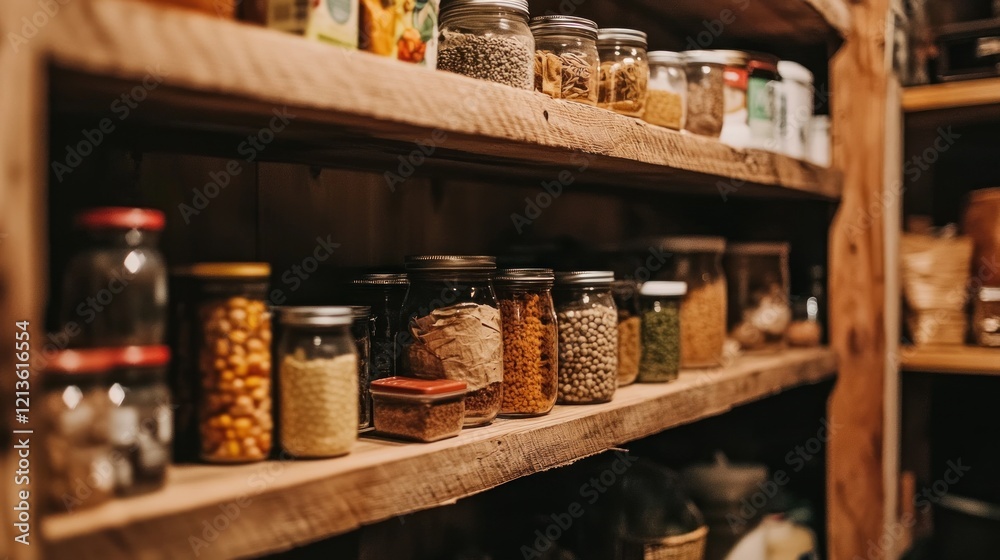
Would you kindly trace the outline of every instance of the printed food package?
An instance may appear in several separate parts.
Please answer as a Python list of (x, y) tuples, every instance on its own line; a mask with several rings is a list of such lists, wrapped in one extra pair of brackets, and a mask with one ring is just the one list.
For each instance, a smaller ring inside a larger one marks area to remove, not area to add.
[(311, 39), (353, 49), (358, 48), (359, 38), (359, 20), (360, 6), (357, 0), (311, 0), (306, 36)]
[(362, 50), (408, 62), (423, 64), (434, 69), (436, 63), (438, 24), (439, 0), (360, 0), (360, 34), (358, 38), (358, 46)]

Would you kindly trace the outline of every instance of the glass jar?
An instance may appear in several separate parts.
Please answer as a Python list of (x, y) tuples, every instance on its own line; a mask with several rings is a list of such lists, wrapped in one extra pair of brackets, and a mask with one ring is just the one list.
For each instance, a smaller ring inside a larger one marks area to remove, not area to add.
[(668, 51), (650, 51), (648, 55), (650, 73), (646, 103), (642, 119), (652, 124), (682, 131), (684, 127), (687, 93), (687, 78), (682, 57), (679, 53)]
[(370, 335), (373, 323), (369, 306), (352, 306), (352, 319), (351, 331), (355, 344), (357, 354), (358, 374), (358, 417), (359, 421), (358, 428), (363, 430), (371, 425), (371, 412), (369, 386), (372, 380), (370, 376), (371, 369), (370, 364)]
[(166, 375), (170, 357), (169, 346), (131, 346), (120, 350), (109, 379), (111, 384), (108, 393), (112, 405), (109, 423), (115, 471), (115, 490), (118, 495), (133, 495), (151, 492), (164, 486), (168, 466), (170, 462), (173, 431), (172, 405)]
[(617, 311), (618, 352), (617, 385), (621, 387), (634, 383), (639, 373), (639, 364), (641, 356), (641, 325), (639, 308), (638, 287), (634, 280), (617, 280), (612, 283), (611, 288)]
[(353, 280), (351, 284), (354, 290), (352, 298), (356, 304), (369, 306), (371, 315), (369, 374), (370, 381), (395, 375), (396, 353), (394, 349), (396, 336), (399, 331), (400, 314), (408, 285), (408, 280), (406, 274), (384, 273), (372, 273)]
[(167, 273), (164, 259), (157, 247), (159, 236), (165, 225), (164, 214), (158, 210), (116, 207), (104, 207), (83, 211), (75, 216), (75, 227), (84, 234), (85, 246), (69, 262), (64, 279), (60, 320), (65, 328), (74, 324), (78, 333), (69, 340), (70, 347), (81, 348), (163, 344), (166, 336), (167, 292)]
[(444, 7), (441, 14), (437, 68), (479, 79), (491, 81), (517, 88), (531, 90), (534, 83), (534, 67), (535, 43), (528, 23), (529, 13), (527, 0), (454, 0)]
[(978, 345), (990, 347), (1000, 347), (1000, 288), (994, 287), (981, 287), (978, 292), (974, 302), (973, 323), (973, 334)]
[(266, 301), (270, 266), (265, 263), (201, 263), (190, 267), (195, 293), (196, 330), (198, 370), (201, 383), (199, 401), (199, 423), (201, 458), (207, 462), (226, 463), (260, 461), (267, 457), (271, 449), (273, 421), (272, 411), (271, 348), (272, 332), (269, 312)]
[(611, 291), (613, 273), (608, 271), (557, 272), (554, 293), (559, 334), (559, 383), (558, 402), (564, 404), (586, 404), (607, 402), (611, 400), (617, 388), (618, 354), (617, 311)]
[(725, 111), (724, 82), (724, 74), (728, 58), (714, 51), (696, 50), (684, 52), (684, 58), (688, 89), (685, 130), (692, 133), (715, 138), (719, 137), (723, 129)]
[(789, 271), (789, 245), (785, 243), (734, 243), (727, 246), (724, 266), (728, 285), (728, 324), (731, 337), (738, 341), (744, 350), (777, 350), (784, 346), (785, 336), (792, 318)]
[(751, 134), (748, 122), (748, 90), (749, 74), (748, 63), (750, 59), (750, 53), (736, 50), (718, 50), (714, 52), (725, 61), (723, 80), (724, 113), (722, 130), (719, 136), (720, 141), (730, 146), (743, 149), (751, 144)]
[(502, 400), (502, 342), (500, 313), (491, 278), (496, 269), (495, 258), (486, 256), (412, 256), (406, 258), (406, 267), (410, 281), (401, 316), (402, 329), (397, 339), (400, 356), (396, 371), (402, 376), (429, 379), (448, 379), (466, 382), (468, 390), (465, 402), (465, 427), (490, 424), (500, 411)]
[(747, 92), (748, 114), (748, 126), (750, 130), (750, 146), (771, 151), (778, 151), (780, 144), (778, 113), (778, 96), (781, 79), (777, 69), (778, 57), (762, 53), (751, 53), (747, 66), (748, 74)]
[(285, 307), (280, 314), (282, 333), (279, 345), (278, 376), (280, 387), (280, 434), (282, 448), (292, 456), (313, 458), (340, 456), (348, 453), (356, 440), (358, 428), (358, 353), (351, 330), (355, 312), (349, 307)]
[(535, 89), (555, 99), (563, 99), (596, 106), (598, 98), (598, 75), (600, 63), (596, 44), (598, 28), (596, 22), (575, 16), (553, 15), (533, 18), (530, 26), (535, 40), (534, 81)]
[(687, 292), (681, 305), (681, 368), (709, 368), (719, 366), (722, 362), (727, 331), (727, 292), (726, 279), (722, 265), (722, 257), (726, 246), (725, 239), (718, 237), (687, 236), (683, 237), (668, 237), (660, 240), (659, 249), (672, 253), (668, 275), (671, 280), (687, 283)]
[(638, 382), (667, 382), (676, 379), (679, 372), (681, 352), (681, 302), (687, 291), (687, 285), (683, 282), (659, 281), (652, 281), (642, 284), (640, 291), (640, 304), (642, 323), (642, 355)]
[(95, 506), (111, 498), (114, 491), (114, 471), (109, 433), (109, 419), (111, 404), (108, 394), (108, 374), (116, 364), (116, 352), (112, 349), (67, 350), (54, 353), (47, 362), (42, 387), (40, 417), (44, 424), (45, 483), (40, 487), (45, 501), (53, 512), (70, 512)]
[(607, 28), (598, 30), (597, 45), (600, 61), (598, 106), (627, 116), (642, 117), (646, 100), (649, 75), (646, 34), (640, 31), (622, 28)]
[(808, 132), (808, 124), (813, 115), (813, 74), (800, 64), (790, 61), (779, 61), (777, 66), (778, 72), (782, 78), (778, 100), (778, 112), (777, 116), (780, 142), (784, 154), (797, 159), (804, 159), (807, 152)]
[(426, 380), (406, 378), (398, 376), (374, 381), (371, 388), (372, 392), (375, 430), (380, 433), (400, 438), (423, 442), (431, 442), (457, 436), (462, 430), (465, 414), (466, 382), (450, 380)]
[(501, 315), (503, 346), (503, 395), (501, 414), (505, 416), (522, 417), (543, 415), (551, 411), (556, 401), (558, 377), (558, 333), (554, 305), (551, 292), (554, 278), (551, 268), (505, 269), (494, 278)]
[(172, 456), (175, 462), (194, 462), (199, 460), (199, 399), (200, 375), (198, 351), (200, 340), (196, 292), (198, 283), (191, 274), (191, 266), (171, 267), (169, 285), (168, 344), (173, 354), (169, 366), (168, 383), (172, 398), (173, 415), (173, 443)]

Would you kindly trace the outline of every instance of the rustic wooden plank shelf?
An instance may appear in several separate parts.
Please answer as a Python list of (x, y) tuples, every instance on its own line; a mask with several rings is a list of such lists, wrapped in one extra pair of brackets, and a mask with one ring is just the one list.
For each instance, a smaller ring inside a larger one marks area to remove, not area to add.
[(1000, 78), (982, 79), (909, 87), (904, 90), (902, 100), (902, 109), (907, 113), (996, 105), (1000, 105)]
[(911, 346), (902, 348), (900, 352), (901, 369), (905, 371), (920, 372), (966, 374), (979, 375), (995, 375), (1000, 376), (1000, 349), (975, 346)]
[[(116, 501), (92, 510), (49, 517), (42, 528), (53, 558), (192, 558), (196, 547), (199, 558), (228, 558), (264, 554), (349, 531), (364, 525), (423, 509), (443, 505), (532, 473), (546, 470), (676, 426), (726, 412), (732, 408), (798, 386), (832, 378), (837, 368), (834, 353), (824, 348), (788, 350), (775, 355), (743, 357), (727, 368), (686, 372), (670, 384), (638, 384), (620, 389), (611, 403), (589, 406), (559, 406), (549, 415), (535, 419), (499, 420), (489, 427), (466, 430), (459, 437), (430, 444), (407, 444), (366, 436), (347, 457), (314, 461), (280, 461), (238, 466), (189, 465), (174, 467), (165, 490), (148, 495)], [(220, 516), (217, 530), (205, 528)]]

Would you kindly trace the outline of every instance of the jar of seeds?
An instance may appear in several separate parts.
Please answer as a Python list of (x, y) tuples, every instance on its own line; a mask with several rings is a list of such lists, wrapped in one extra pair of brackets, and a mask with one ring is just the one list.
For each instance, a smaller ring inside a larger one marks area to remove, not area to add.
[(687, 88), (686, 74), (682, 58), (679, 53), (668, 51), (653, 51), (648, 53), (650, 73), (646, 104), (643, 119), (649, 123), (677, 130), (683, 129), (686, 108)]
[(639, 290), (635, 280), (617, 280), (612, 283), (612, 291), (617, 309), (618, 325), (618, 387), (625, 386), (634, 382), (639, 372), (641, 349), (639, 304), (638, 294)]
[(643, 284), (641, 288), (640, 304), (642, 315), (642, 355), (638, 381), (643, 382), (666, 382), (676, 379), (679, 372), (681, 340), (681, 301), (687, 290), (686, 284), (682, 282), (651, 281)]
[(695, 134), (718, 138), (723, 129), (724, 115), (724, 74), (728, 58), (716, 51), (695, 50), (683, 52), (687, 77), (688, 94), (685, 130)]
[(479, 79), (486, 80), (522, 89), (532, 89), (534, 82), (534, 63), (535, 43), (528, 23), (529, 13), (527, 0), (453, 0), (442, 9), (440, 20), (440, 37), (438, 51), (437, 68)]
[(557, 273), (554, 292), (559, 335), (559, 383), (558, 402), (565, 404), (590, 404), (610, 401), (617, 387), (618, 347), (617, 312), (611, 290), (614, 274), (609, 271), (579, 271), (573, 272)]
[(563, 99), (593, 105), (597, 105), (599, 58), (596, 44), (598, 24), (590, 20), (574, 16), (552, 15), (536, 17), (531, 20), (531, 28), (535, 41), (535, 70), (534, 79), (535, 89), (556, 99)]
[(600, 61), (598, 106), (629, 116), (639, 117), (643, 115), (646, 101), (649, 72), (646, 49), (647, 45), (645, 33), (637, 30), (618, 28), (607, 28), (598, 30), (597, 45)]

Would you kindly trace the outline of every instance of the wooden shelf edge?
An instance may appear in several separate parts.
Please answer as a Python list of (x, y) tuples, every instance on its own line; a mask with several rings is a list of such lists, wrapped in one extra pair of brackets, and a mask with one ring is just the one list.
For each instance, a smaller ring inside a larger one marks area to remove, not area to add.
[(910, 87), (904, 89), (902, 100), (903, 111), (907, 113), (914, 113), (927, 111), (1000, 104), (1000, 77), (994, 78), (953, 82)]
[(836, 357), (828, 348), (788, 350), (772, 356), (745, 356), (729, 367), (713, 370), (684, 372), (677, 381), (667, 384), (639, 384), (620, 389), (611, 403), (589, 406), (559, 406), (549, 415), (535, 419), (499, 420), (489, 427), (466, 430), (459, 437), (430, 444), (407, 444), (365, 437), (347, 457), (316, 461), (274, 461), (251, 465), (219, 467), (192, 464), (174, 468), (168, 485), (157, 493), (115, 501), (92, 510), (49, 517), (43, 521), (43, 533), (53, 557), (111, 558), (116, 557), (180, 557), (229, 558), (270, 553), (353, 530), (363, 525), (452, 502), (530, 474), (557, 467), (658, 432), (715, 415), (793, 387), (829, 379), (836, 373)]
[(944, 373), (978, 375), (993, 375), (1000, 376), (1000, 349), (974, 346), (907, 346), (900, 349), (900, 367), (902, 371), (933, 373)]

